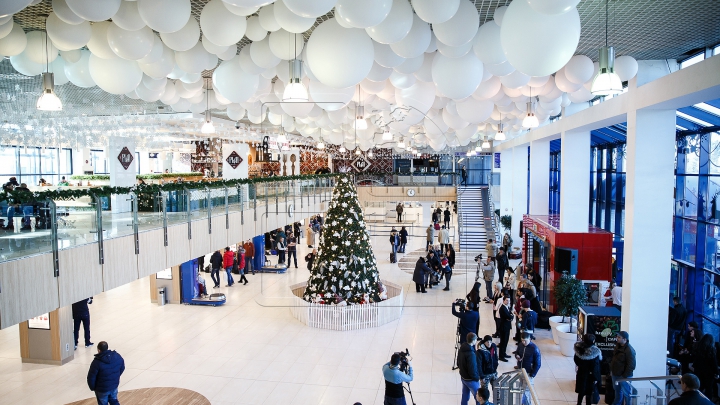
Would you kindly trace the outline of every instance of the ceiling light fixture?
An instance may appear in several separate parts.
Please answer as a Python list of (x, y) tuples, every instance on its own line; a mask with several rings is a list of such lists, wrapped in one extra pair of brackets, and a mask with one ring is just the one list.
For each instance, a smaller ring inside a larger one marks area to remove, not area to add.
[[(278, 135), (277, 140), (277, 142), (280, 144), (287, 143), (288, 141), (288, 140), (284, 132), (282, 132)], [(282, 147), (282, 145), (278, 145), (281, 147)]]
[(45, 31), (45, 40), (46, 66), (46, 72), (42, 72), (42, 82), (43, 88), (42, 93), (39, 98), (36, 105), (37, 110), (44, 111), (61, 111), (63, 107), (61, 101), (54, 91), (54, 74), (49, 72), (49, 58), (48, 43), (49, 41), (47, 33)]
[(367, 122), (364, 117), (364, 106), (362, 105), (361, 90), (360, 86), (358, 84), (358, 104), (356, 107), (356, 115), (355, 126), (356, 130), (366, 130), (368, 127)]
[[(282, 98), (282, 101), (287, 102), (308, 102), (309, 98), (307, 90), (302, 82), (302, 73), (303, 61), (296, 58), (288, 61), (289, 71), (289, 81), (284, 90)], [(295, 45), (295, 55), (297, 55), (297, 43), (296, 38), (294, 39)]]
[(367, 157), (371, 159), (374, 158), (374, 154), (372, 150), (369, 150), (367, 154)]
[(498, 130), (496, 134), (494, 139), (498, 141), (505, 140), (506, 140), (506, 136), (503, 130), (504, 125), (501, 121), (498, 125)]
[(206, 79), (206, 92), (205, 94), (206, 102), (205, 121), (201, 128), (201, 133), (206, 134), (210, 134), (215, 133), (215, 129), (213, 124), (211, 115), (209, 107), (209, 89), (210, 91), (209, 83), (209, 79)]
[(605, 27), (605, 46), (599, 49), (599, 60), (598, 58), (599, 68), (598, 73), (592, 82), (591, 93), (597, 96), (606, 96), (620, 94), (623, 88), (621, 80), (614, 70), (615, 56), (614, 48), (608, 45), (608, 6), (609, 0), (606, 0), (605, 11), (606, 16)]
[(398, 141), (397, 148), (400, 149), (405, 149), (405, 144), (402, 138)]
[(478, 142), (474, 150), (476, 152), (481, 152), (483, 147), (481, 146), (480, 142)]
[(491, 147), (491, 146), (487, 137), (486, 135), (482, 144), (482, 149), (490, 149)]
[(341, 145), (339, 149), (340, 154), (341, 153), (345, 153), (346, 151), (345, 147), (343, 146), (345, 145)]
[(355, 151), (355, 155), (359, 155), (357, 156), (361, 155), (361, 150), (358, 148), (356, 148)]
[(390, 131), (389, 127), (386, 127), (384, 131), (383, 130), (382, 139), (384, 141), (392, 141), (393, 137), (392, 133)]
[(325, 145), (321, 138), (319, 142), (317, 143), (316, 148), (320, 150), (321, 150), (325, 149)]
[(531, 128), (535, 128), (539, 126), (539, 122), (535, 114), (534, 109), (532, 94), (532, 88), (530, 88), (530, 97), (527, 103), (527, 112), (522, 122), (522, 126), (529, 129)]

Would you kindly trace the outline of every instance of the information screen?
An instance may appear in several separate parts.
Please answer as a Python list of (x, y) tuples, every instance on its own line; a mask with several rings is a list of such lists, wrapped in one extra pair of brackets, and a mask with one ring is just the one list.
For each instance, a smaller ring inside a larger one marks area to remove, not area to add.
[(170, 268), (166, 269), (155, 274), (157, 279), (161, 279), (172, 280), (172, 270), (173, 269)]
[(28, 319), (28, 328), (33, 329), (40, 329), (49, 330), (50, 328), (49, 314), (46, 313), (39, 316), (32, 318)]

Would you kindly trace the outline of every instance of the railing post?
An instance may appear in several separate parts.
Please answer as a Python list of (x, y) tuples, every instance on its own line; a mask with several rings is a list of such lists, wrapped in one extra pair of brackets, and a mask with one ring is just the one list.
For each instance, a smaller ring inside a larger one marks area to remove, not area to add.
[(98, 238), (99, 265), (104, 265), (104, 256), (103, 237), (102, 214), (102, 203), (99, 196), (93, 194), (92, 197), (95, 201), (96, 205), (96, 226)]
[(254, 194), (253, 202), (254, 218), (254, 222), (257, 222), (257, 186), (256, 186), (253, 184), (252, 183), (252, 188), (253, 186), (255, 191)]
[(132, 222), (135, 245), (135, 254), (137, 255), (140, 253), (139, 248), (138, 217), (138, 196), (134, 192), (130, 192), (130, 200), (132, 205), (133, 223)]
[(186, 187), (183, 187), (184, 191), (185, 191), (186, 207), (186, 211), (188, 230), (188, 239), (192, 239), (191, 214), (191, 194), (190, 190)]
[(240, 203), (241, 223), (241, 225), (244, 225), (244, 189), (243, 185), (236, 185), (238, 194), (239, 192)]
[(206, 198), (207, 219), (208, 221), (208, 234), (212, 234), (212, 202), (210, 190), (208, 186), (205, 186)]
[(279, 215), (279, 193), (278, 186), (279, 186), (278, 182), (274, 182), (275, 193), (275, 199), (276, 215)]
[(164, 246), (168, 247), (168, 241), (167, 218), (167, 192), (160, 192), (161, 204), (162, 213), (163, 221), (164, 245)]
[(49, 214), (50, 218), (51, 236), (51, 246), (53, 258), (53, 267), (54, 277), (59, 277), (59, 254), (58, 243), (57, 220), (57, 209), (54, 200), (48, 199)]
[(230, 229), (229, 212), (229, 192), (227, 186), (224, 186), (225, 208), (226, 225), (226, 229)]

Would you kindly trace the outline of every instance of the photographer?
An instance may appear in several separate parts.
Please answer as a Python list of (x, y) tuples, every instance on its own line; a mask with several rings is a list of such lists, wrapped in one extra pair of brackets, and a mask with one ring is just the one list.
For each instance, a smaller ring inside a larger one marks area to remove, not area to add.
[[(383, 365), (382, 370), (385, 381), (385, 388), (384, 405), (406, 405), (403, 383), (410, 383), (413, 379), (413, 371), (412, 366), (404, 353), (394, 353), (391, 357), (391, 361)], [(402, 371), (401, 363), (403, 360), (407, 367), (407, 373)]]
[(480, 256), (479, 263), (483, 273), (483, 278), (485, 282), (486, 287), (486, 291), (487, 297), (483, 300), (487, 303), (491, 303), (493, 300), (493, 293), (492, 288), (496, 270), (494, 262), (488, 257), (483, 264)]
[[(457, 299), (452, 305), (452, 314), (460, 319), (459, 324), (459, 332), (461, 337), (467, 336), (470, 333), (475, 333), (477, 326), (479, 323), (479, 313), (471, 302), (467, 302), (461, 299)], [(455, 308), (456, 306), (460, 309), (459, 310)]]

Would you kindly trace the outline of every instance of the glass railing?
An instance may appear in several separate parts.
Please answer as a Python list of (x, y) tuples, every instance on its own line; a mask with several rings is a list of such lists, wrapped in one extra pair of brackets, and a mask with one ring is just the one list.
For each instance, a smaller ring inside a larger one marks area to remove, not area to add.
[[(254, 183), (224, 185), (220, 184), (187, 182), (184, 186), (146, 192), (141, 189), (131, 189), (126, 193), (94, 196), (92, 188), (67, 188), (55, 193), (29, 193), (19, 198), (17, 194), (0, 193), (4, 201), (0, 201), (0, 262), (8, 261), (39, 254), (50, 253), (83, 245), (97, 243), (107, 240), (194, 221), (210, 220), (217, 217), (223, 217), (220, 223), (224, 224), (226, 214), (254, 209), (258, 211), (257, 220), (261, 220), (260, 207), (264, 214), (266, 205), (279, 204), (282, 208), (290, 201), (300, 199), (303, 206), (330, 200), (336, 175), (325, 175), (325, 177), (310, 178), (306, 176), (278, 177), (277, 181), (260, 180)], [(246, 216), (244, 220), (254, 220), (254, 216)], [(98, 193), (106, 192), (98, 187)]]
[(493, 386), (493, 403), (505, 405), (541, 405), (534, 387), (534, 379), (529, 377), (524, 368), (519, 370), (505, 373), (497, 377), (492, 384)]

